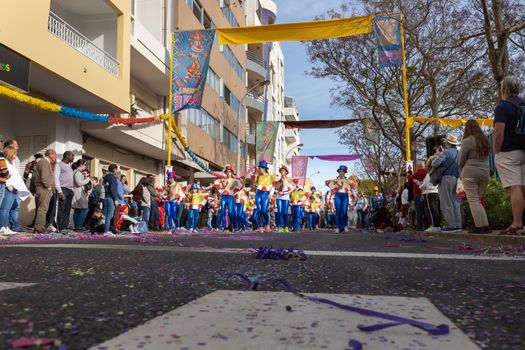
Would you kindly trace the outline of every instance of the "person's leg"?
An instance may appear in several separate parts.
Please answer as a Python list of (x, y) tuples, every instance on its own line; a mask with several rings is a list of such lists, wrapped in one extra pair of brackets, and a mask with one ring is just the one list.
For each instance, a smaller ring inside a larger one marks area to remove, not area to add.
[(263, 197), (263, 192), (259, 190), (257, 190), (255, 198), (256, 210), (256, 221), (258, 228), (262, 228), (263, 227), (262, 216), (262, 209), (263, 203), (262, 205), (263, 200), (262, 195)]
[(165, 212), (165, 225), (168, 230), (171, 230), (172, 228), (172, 216), (171, 218), (172, 211), (171, 209), (173, 202), (170, 201), (166, 201), (164, 206)]
[(15, 202), (15, 197), (16, 195), (12, 192), (8, 190), (6, 190), (2, 201), (0, 204), (0, 228), (4, 227), (7, 228), (9, 227), (9, 213), (10, 209), (13, 205), (14, 200)]
[(59, 197), (58, 201), (56, 219), (57, 227), (55, 228), (60, 231), (64, 229), (65, 222), (66, 220), (66, 216), (69, 217), (69, 213), (66, 214), (65, 210), (66, 206), (65, 196), (66, 196), (64, 191), (62, 194), (63, 196), (61, 200)]
[(511, 186), (508, 190), (510, 196), (512, 212), (513, 216), (512, 227), (523, 227), (523, 213), (525, 209), (525, 196), (523, 192), (523, 186)]
[(460, 198), (456, 195), (457, 183), (457, 178), (453, 177), (452, 176), (453, 181), (451, 183), (451, 195), (453, 208), (454, 220), (454, 224), (455, 228), (459, 229), (463, 229), (462, 212), (462, 199)]
[(110, 198), (106, 198), (105, 197), (103, 205), (105, 218), (104, 229), (104, 233), (110, 232), (111, 225), (113, 218), (113, 217), (115, 210), (115, 206), (114, 201)]
[(20, 204), (21, 198), (17, 195), (15, 195), (15, 201), (14, 201), (9, 213), (9, 220), (12, 230), (17, 230), (21, 229), (21, 225), (19, 223), (19, 214)]
[(53, 193), (52, 191), (45, 188), (39, 186), (37, 189), (37, 193), (39, 197), (39, 205), (37, 209), (35, 224), (35, 230), (40, 231), (45, 230), (46, 224), (46, 216), (52, 199)]
[(341, 225), (339, 221), (343, 220), (342, 215), (342, 198), (339, 193), (336, 193), (334, 198), (335, 214), (335, 224), (337, 229), (339, 229)]
[(424, 224), (424, 210), (421, 195), (414, 195), (414, 201), (416, 213), (416, 230), (421, 231), (425, 229)]
[(477, 228), (488, 226), (488, 222), (485, 211), (482, 205), (481, 205), (480, 186), (481, 185), (478, 180), (472, 177), (467, 177), (463, 176), (463, 184), (464, 188), (467, 198), (474, 223)]
[[(53, 192), (50, 198), (47, 206), (46, 219), (46, 227), (48, 227), (55, 224), (55, 220), (57, 209), (57, 194)], [(41, 200), (43, 199), (38, 199)]]
[(65, 213), (67, 216), (64, 220), (65, 227), (63, 229), (69, 229), (71, 211), (72, 209), (72, 201), (74, 196), (74, 192), (70, 189), (64, 189), (64, 193), (65, 197), (64, 202), (64, 209)]
[(453, 211), (454, 209), (452, 202), (455, 198), (455, 192), (452, 196), (452, 181), (456, 178), (449, 176), (444, 176), (441, 181), (439, 188), (439, 192), (440, 204), (443, 214), (445, 221), (445, 227), (450, 229), (455, 228), (455, 221), (454, 223), (455, 216)]
[(78, 225), (77, 229), (81, 230), (84, 229), (85, 229), (85, 227), (84, 223), (85, 223), (88, 216), (89, 210), (88, 208), (81, 208), (80, 211)]
[(289, 204), (289, 200), (282, 200), (282, 205), (281, 203), (282, 209), (281, 224), (283, 228), (287, 228), (288, 226), (288, 218)]
[(174, 227), (174, 228), (178, 228), (179, 226), (179, 205), (177, 202), (173, 202), (171, 216), (173, 221)]
[(341, 222), (340, 220), (340, 225), (342, 225), (339, 229), (344, 230), (348, 221), (348, 210), (349, 198), (347, 194), (346, 193), (342, 193), (343, 196), (341, 205), (342, 207), (342, 212), (343, 216)]

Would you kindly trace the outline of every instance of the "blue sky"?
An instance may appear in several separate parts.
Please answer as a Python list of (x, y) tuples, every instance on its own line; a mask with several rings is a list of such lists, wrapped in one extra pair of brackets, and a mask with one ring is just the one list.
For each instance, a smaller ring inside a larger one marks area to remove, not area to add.
[[(330, 89), (336, 85), (334, 81), (327, 79), (316, 79), (304, 73), (311, 68), (303, 44), (296, 42), (285, 42), (281, 44), (285, 62), (285, 94), (295, 97), (301, 119), (341, 119), (350, 117), (349, 112), (331, 105)], [(273, 0), (277, 5), (277, 22), (282, 23), (306, 21), (313, 20), (316, 16), (324, 14), (331, 9), (341, 6), (342, 0)], [(306, 155), (321, 154), (348, 154), (347, 148), (339, 144), (336, 129), (312, 129), (301, 131), (301, 141), (304, 145), (300, 154)], [(357, 162), (340, 163), (316, 160), (309, 160), (307, 175), (320, 171), (320, 174), (314, 175), (312, 179), (318, 188), (324, 185), (324, 180), (333, 178), (337, 175), (336, 170), (341, 163), (348, 166), (350, 170), (357, 166)], [(355, 1), (345, 1), (346, 4), (351, 4)]]

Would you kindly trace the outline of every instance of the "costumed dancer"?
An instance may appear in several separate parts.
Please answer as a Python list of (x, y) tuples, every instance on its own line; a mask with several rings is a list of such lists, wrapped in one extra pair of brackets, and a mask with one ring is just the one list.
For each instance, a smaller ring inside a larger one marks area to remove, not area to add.
[(314, 231), (317, 227), (319, 221), (320, 205), (319, 201), (317, 197), (313, 195), (310, 195), (308, 203), (306, 207), (306, 211), (308, 212), (308, 217), (309, 229)]
[(191, 185), (191, 192), (189, 195), (190, 204), (190, 208), (188, 217), (189, 225), (189, 231), (194, 233), (198, 232), (199, 213), (202, 208), (207, 202), (208, 194), (206, 193), (199, 192), (200, 188), (200, 184), (195, 183)]
[(244, 216), (244, 208), (247, 201), (250, 190), (250, 188), (245, 186), (243, 189), (237, 191), (234, 196), (235, 203), (234, 204), (234, 229), (237, 231), (245, 230), (246, 226)]
[(241, 189), (242, 184), (239, 180), (234, 178), (235, 173), (234, 172), (232, 166), (228, 164), (225, 167), (224, 171), (227, 177), (223, 179), (219, 179), (215, 181), (215, 186), (218, 191), (220, 195), (220, 204), (221, 218), (219, 227), (224, 230), (227, 230), (230, 226), (233, 227), (235, 222), (234, 215), (235, 210), (234, 207), (234, 194)]
[(175, 200), (175, 196), (177, 192), (177, 184), (174, 180), (178, 178), (174, 172), (168, 171), (166, 175), (167, 175), (167, 181), (165, 193), (165, 204), (164, 206), (166, 218), (166, 227), (170, 230), (178, 227), (177, 213), (178, 209), (178, 204)]
[[(290, 194), (290, 199), (292, 219), (292, 231), (296, 231), (300, 230), (301, 226), (302, 219), (301, 214), (301, 210), (302, 206), (305, 201), (305, 192), (302, 187), (297, 185), (297, 186)], [(294, 183), (298, 185), (298, 179), (294, 179)]]
[(289, 172), (285, 164), (279, 170), (280, 176), (279, 180), (276, 181), (275, 186), (275, 190), (277, 193), (277, 216), (276, 221), (278, 224), (278, 232), (288, 232), (288, 213), (290, 198), (290, 194), (295, 187), (294, 185), (287, 176)]
[(338, 177), (332, 180), (327, 181), (327, 184), (331, 190), (335, 193), (334, 199), (334, 203), (336, 214), (336, 227), (335, 232), (339, 233), (344, 231), (348, 222), (348, 209), (349, 199), (350, 183), (346, 176), (348, 170), (347, 166), (342, 165), (337, 169)]
[(325, 204), (325, 213), (326, 221), (328, 228), (335, 228), (335, 214), (334, 199), (332, 194), (329, 190), (326, 195)]
[(269, 200), (270, 192), (273, 192), (273, 184), (275, 180), (275, 175), (269, 173), (268, 163), (264, 160), (261, 160), (258, 165), (258, 174), (256, 179), (257, 189), (255, 197), (256, 206), (257, 210), (257, 218), (258, 232), (263, 232), (263, 227), (266, 232), (270, 232), (270, 220), (268, 210), (269, 204)]

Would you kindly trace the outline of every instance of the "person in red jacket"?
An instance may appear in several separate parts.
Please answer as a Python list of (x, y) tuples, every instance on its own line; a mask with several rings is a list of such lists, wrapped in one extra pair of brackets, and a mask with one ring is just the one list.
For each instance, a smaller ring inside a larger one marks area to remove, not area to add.
[(425, 214), (422, 192), (418, 184), (414, 180), (422, 182), (425, 178), (427, 174), (427, 170), (425, 168), (425, 162), (421, 161), (417, 161), (416, 170), (412, 176), (407, 176), (407, 180), (411, 183), (416, 214), (416, 230), (421, 231), (425, 230), (428, 226), (428, 219)]

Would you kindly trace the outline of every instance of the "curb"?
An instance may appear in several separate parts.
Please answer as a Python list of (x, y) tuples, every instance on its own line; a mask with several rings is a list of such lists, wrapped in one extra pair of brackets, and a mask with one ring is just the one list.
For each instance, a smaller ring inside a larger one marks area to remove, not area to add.
[(492, 234), (471, 234), (462, 232), (458, 233), (433, 233), (417, 232), (416, 235), (418, 235), (430, 238), (440, 239), (457, 240), (474, 242), (483, 243), (490, 243), (502, 245), (520, 245), (525, 244), (525, 236), (502, 235)]

